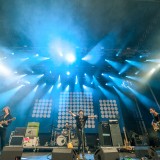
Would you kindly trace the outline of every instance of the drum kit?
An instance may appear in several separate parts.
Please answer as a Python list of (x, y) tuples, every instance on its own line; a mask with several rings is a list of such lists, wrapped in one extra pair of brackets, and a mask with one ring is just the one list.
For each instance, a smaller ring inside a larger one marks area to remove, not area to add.
[(51, 137), (50, 145), (53, 146), (58, 146), (63, 147), (61, 146), (66, 146), (69, 141), (73, 141), (71, 140), (74, 139), (76, 137), (75, 130), (71, 128), (66, 129), (54, 128), (53, 126)]

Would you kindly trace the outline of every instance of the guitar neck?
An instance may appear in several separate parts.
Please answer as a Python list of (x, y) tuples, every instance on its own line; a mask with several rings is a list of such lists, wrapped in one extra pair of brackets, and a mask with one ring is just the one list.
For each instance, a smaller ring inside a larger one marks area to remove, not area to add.
[(124, 133), (125, 141), (126, 144), (124, 145), (127, 145), (129, 143), (128, 140), (126, 133), (126, 131), (124, 127), (123, 129)]

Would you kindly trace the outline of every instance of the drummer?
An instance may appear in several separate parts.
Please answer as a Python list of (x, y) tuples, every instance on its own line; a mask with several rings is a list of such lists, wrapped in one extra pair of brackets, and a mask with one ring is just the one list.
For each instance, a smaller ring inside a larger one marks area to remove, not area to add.
[(71, 129), (71, 125), (69, 125), (69, 122), (66, 122), (65, 127), (64, 125), (63, 129), (67, 130), (67, 131)]

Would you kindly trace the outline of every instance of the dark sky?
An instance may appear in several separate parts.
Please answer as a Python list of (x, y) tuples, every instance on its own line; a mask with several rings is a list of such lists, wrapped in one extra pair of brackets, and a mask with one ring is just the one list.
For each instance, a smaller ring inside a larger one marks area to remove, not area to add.
[(109, 48), (137, 47), (141, 48), (145, 45), (150, 48), (155, 49), (159, 47), (157, 43), (160, 39), (157, 33), (160, 33), (160, 22), (159, 24), (160, 16), (160, 9), (159, 11), (160, 3), (157, 1), (153, 1), (145, 0), (147, 1), (125, 0), (114, 0), (110, 1), (106, 0), (57, 0), (8, 0), (0, 0), (0, 43), (8, 47), (21, 47), (25, 46), (38, 47), (47, 47), (51, 41), (55, 41), (58, 39), (65, 39), (75, 46), (79, 46), (91, 48), (95, 46), (100, 42), (103, 42), (103, 45)]

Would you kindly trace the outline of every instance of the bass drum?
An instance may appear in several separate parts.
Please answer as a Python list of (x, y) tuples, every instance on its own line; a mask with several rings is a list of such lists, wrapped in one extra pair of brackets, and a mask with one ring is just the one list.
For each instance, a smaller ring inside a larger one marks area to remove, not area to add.
[(56, 142), (58, 146), (62, 146), (66, 145), (66, 137), (62, 136), (64, 135), (59, 135), (56, 140)]

